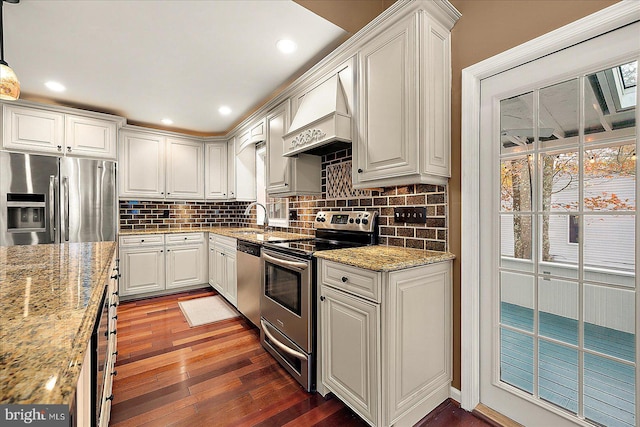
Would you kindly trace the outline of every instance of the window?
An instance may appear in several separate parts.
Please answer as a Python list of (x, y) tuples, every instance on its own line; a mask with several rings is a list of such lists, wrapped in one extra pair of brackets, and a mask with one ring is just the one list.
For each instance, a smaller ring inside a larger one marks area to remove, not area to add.
[[(256, 152), (256, 166), (257, 188), (257, 201), (267, 207), (269, 214), (269, 226), (284, 227), (289, 227), (288, 215), (289, 205), (287, 198), (268, 198), (265, 187), (266, 179), (266, 170), (265, 166), (266, 154), (266, 145), (258, 145)], [(262, 209), (257, 209), (257, 224), (260, 225), (264, 224), (264, 213)]]

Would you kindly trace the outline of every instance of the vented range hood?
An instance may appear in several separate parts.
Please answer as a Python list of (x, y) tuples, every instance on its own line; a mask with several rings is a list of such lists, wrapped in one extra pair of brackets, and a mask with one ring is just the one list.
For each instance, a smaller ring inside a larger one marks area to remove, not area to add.
[(349, 98), (347, 94), (352, 93), (353, 82), (352, 67), (347, 66), (306, 93), (298, 109), (287, 133), (283, 136), (284, 142), (284, 156), (294, 156), (301, 153), (316, 154), (320, 155), (333, 150), (336, 142), (346, 145), (351, 144), (351, 115)]

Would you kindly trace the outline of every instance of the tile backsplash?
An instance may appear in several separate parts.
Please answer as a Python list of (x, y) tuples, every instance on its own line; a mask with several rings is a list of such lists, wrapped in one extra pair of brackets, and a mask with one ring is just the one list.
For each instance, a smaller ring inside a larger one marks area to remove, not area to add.
[[(298, 196), (289, 198), (289, 209), (297, 212), (297, 220), (289, 222), (289, 228), (277, 228), (275, 229), (313, 236), (315, 214), (321, 210), (334, 210), (347, 211), (357, 209), (364, 209), (377, 211), (379, 215), (379, 244), (443, 251), (448, 249), (448, 228), (447, 187), (423, 184), (390, 187), (366, 190), (354, 190), (351, 186), (350, 164), (352, 159), (350, 148), (322, 156), (322, 176), (323, 192), (322, 196)], [(255, 209), (253, 215), (244, 217), (243, 212), (249, 202), (225, 202), (143, 201), (130, 201), (120, 201), (120, 228), (124, 230), (142, 230), (148, 228), (173, 229), (177, 228), (187, 230), (201, 227), (224, 226), (238, 227), (255, 225)], [(394, 207), (417, 206), (426, 207), (427, 219), (425, 224), (394, 223)], [(164, 217), (167, 210), (169, 217)]]

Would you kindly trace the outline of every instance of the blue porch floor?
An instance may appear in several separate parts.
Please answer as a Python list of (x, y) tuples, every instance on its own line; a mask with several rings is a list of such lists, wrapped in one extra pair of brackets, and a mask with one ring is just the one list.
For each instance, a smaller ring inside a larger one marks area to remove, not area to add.
[[(633, 366), (585, 353), (584, 362), (584, 411), (585, 417), (599, 424), (610, 426), (635, 427), (635, 371)], [(541, 339), (539, 343), (539, 393), (541, 398), (574, 413), (578, 410), (578, 351), (570, 348)], [(533, 393), (533, 338), (524, 334), (502, 328), (501, 333), (501, 380), (530, 393)], [(585, 347), (598, 352), (632, 362), (635, 354), (635, 335), (591, 324), (585, 324)], [(539, 318), (539, 335), (575, 345), (578, 341), (578, 321), (540, 311)], [(506, 303), (501, 304), (501, 320), (503, 324), (533, 332), (533, 310), (524, 307)]]

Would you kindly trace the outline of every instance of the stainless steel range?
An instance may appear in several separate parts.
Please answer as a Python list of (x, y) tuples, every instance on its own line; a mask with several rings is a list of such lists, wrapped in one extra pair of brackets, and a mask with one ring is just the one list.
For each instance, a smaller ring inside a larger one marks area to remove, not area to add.
[(261, 343), (299, 383), (308, 391), (315, 390), (316, 308), (316, 271), (313, 255), (315, 251), (345, 248), (377, 244), (377, 211), (359, 211), (345, 212), (321, 211), (316, 216), (315, 221), (316, 235), (315, 239), (295, 242), (265, 243), (262, 248), (261, 259), (264, 275), (261, 298)]

